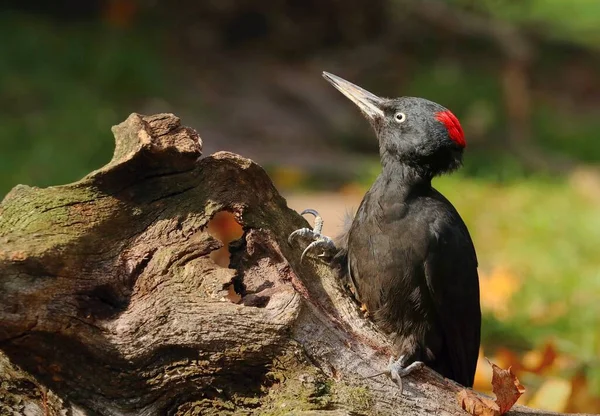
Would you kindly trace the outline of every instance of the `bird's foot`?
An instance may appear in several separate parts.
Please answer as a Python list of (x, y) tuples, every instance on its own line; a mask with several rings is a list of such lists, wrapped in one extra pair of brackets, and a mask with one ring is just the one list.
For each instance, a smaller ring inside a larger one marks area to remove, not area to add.
[(308, 239), (313, 240), (304, 250), (301, 256), (301, 263), (306, 255), (310, 251), (318, 248), (322, 252), (317, 256), (322, 258), (327, 257), (332, 257), (336, 250), (335, 244), (332, 239), (321, 234), (323, 224), (323, 220), (316, 210), (311, 209), (307, 209), (302, 211), (301, 215), (310, 214), (315, 217), (314, 225), (314, 229), (304, 228), (293, 231), (288, 238), (288, 242), (291, 244), (296, 237), (302, 237)]
[(404, 354), (398, 360), (394, 361), (394, 357), (390, 357), (388, 367), (386, 373), (399, 387), (402, 393), (403, 388), (402, 377), (408, 376), (410, 374), (414, 371), (422, 369), (424, 367), (424, 363), (420, 361), (415, 361), (407, 366)]
[(360, 310), (363, 314), (365, 318), (368, 318), (370, 315), (367, 305), (365, 303), (361, 303)]

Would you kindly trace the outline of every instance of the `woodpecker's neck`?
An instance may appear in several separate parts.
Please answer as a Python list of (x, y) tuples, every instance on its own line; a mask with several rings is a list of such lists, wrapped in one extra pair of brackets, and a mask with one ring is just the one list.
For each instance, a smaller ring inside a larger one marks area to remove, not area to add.
[(415, 188), (425, 187), (430, 188), (433, 175), (418, 167), (396, 160), (382, 158), (382, 172), (381, 177), (391, 185), (399, 186), (408, 190)]

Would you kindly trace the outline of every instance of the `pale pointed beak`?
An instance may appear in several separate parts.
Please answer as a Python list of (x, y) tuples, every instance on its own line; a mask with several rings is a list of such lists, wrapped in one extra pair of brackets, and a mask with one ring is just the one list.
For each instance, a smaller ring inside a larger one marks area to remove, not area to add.
[(356, 85), (337, 76), (324, 71), (323, 73), (323, 77), (348, 98), (357, 105), (360, 109), (370, 120), (374, 121), (375, 119), (384, 117), (384, 113), (381, 106), (385, 100)]

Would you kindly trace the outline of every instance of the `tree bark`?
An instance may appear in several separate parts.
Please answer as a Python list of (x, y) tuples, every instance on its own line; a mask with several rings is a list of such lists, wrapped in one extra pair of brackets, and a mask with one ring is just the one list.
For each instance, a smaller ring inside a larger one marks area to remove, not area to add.
[[(308, 414), (368, 414), (463, 415), (455, 394), (462, 388), (427, 369), (406, 378), (403, 392), (384, 376), (365, 378), (385, 369), (390, 350), (386, 337), (364, 318), (333, 270), (315, 258), (300, 264), (300, 246), (287, 244), (287, 235), (308, 223), (288, 207), (262, 168), (241, 156), (223, 151), (201, 159), (202, 142), (194, 130), (181, 126), (178, 118), (169, 114), (142, 116), (135, 114), (113, 129), (117, 146), (111, 163), (75, 183), (43, 189), (18, 185), (8, 194), (0, 206), (0, 413), (21, 415)], [(244, 237), (230, 244), (230, 268), (218, 267), (209, 255), (223, 244), (208, 233), (207, 224), (220, 211), (230, 211), (243, 227)], [(518, 406), (513, 414), (551, 414)]]

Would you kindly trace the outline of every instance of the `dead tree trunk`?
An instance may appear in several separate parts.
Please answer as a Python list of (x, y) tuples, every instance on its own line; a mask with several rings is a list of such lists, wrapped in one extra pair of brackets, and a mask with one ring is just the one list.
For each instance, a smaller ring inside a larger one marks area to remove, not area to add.
[[(167, 114), (145, 117), (135, 114), (115, 129), (116, 151), (110, 164), (73, 184), (42, 189), (17, 185), (0, 206), (0, 414), (42, 415), (283, 414), (368, 414), (463, 415), (456, 398), (459, 387), (427, 369), (406, 379), (403, 395), (387, 377), (364, 378), (384, 369), (390, 352), (385, 337), (364, 319), (327, 265), (313, 260), (299, 264), (299, 248), (287, 244), (287, 235), (308, 223), (288, 207), (262, 168), (246, 158), (223, 152), (200, 159), (202, 142), (194, 130), (181, 126), (178, 118)], [(206, 231), (210, 219), (221, 210), (232, 212), (245, 231), (243, 237), (230, 245), (231, 268), (220, 268), (209, 255), (222, 244)], [(513, 414), (548, 414), (521, 407)], [(242, 296), (238, 304), (231, 301), (234, 290)]]

